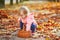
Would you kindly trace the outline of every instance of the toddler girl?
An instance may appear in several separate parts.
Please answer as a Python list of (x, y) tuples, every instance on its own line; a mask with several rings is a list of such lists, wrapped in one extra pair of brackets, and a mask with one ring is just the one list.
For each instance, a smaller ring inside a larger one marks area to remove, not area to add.
[(18, 20), (20, 23), (20, 29), (22, 30), (24, 26), (23, 25), (27, 26), (26, 27), (26, 31), (32, 31), (30, 32), (34, 33), (36, 28), (37, 24), (34, 18), (34, 13), (31, 13), (27, 6), (22, 6), (20, 9), (20, 16), (21, 16)]

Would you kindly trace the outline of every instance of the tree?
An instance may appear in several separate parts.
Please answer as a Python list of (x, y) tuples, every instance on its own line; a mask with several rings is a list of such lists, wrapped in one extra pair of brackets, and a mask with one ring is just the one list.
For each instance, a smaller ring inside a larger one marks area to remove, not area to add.
[(10, 0), (10, 5), (13, 5), (13, 0)]
[(5, 0), (0, 0), (0, 8), (5, 7)]
[(30, 1), (28, 0), (20, 0), (20, 2), (26, 1)]
[(23, 0), (20, 0), (20, 2), (23, 2)]
[(25, 1), (29, 1), (27, 0), (22, 0)]
[(18, 0), (16, 0), (16, 4), (18, 4)]
[(48, 1), (59, 2), (59, 0), (48, 0)]
[(48, 0), (51, 1), (56, 1), (54, 0)]

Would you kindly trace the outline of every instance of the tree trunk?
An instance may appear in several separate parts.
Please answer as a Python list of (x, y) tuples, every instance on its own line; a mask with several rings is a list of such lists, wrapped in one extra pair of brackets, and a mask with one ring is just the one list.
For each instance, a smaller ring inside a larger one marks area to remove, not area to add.
[(54, 0), (48, 0), (54, 2), (56, 1)]
[(13, 5), (13, 0), (10, 0), (10, 5)]
[(27, 0), (22, 0), (25, 1), (29, 1)]
[(5, 6), (5, 0), (0, 0), (0, 8), (6, 7)]
[(18, 4), (18, 0), (16, 0), (16, 4)]
[(56, 1), (59, 2), (59, 0)]
[(23, 2), (23, 0), (20, 0), (20, 2)]

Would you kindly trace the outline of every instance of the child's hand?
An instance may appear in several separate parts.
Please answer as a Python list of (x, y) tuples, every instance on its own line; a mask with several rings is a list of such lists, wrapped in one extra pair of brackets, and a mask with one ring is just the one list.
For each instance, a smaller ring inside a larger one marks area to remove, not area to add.
[(41, 28), (40, 24), (39, 26), (38, 24), (37, 28)]

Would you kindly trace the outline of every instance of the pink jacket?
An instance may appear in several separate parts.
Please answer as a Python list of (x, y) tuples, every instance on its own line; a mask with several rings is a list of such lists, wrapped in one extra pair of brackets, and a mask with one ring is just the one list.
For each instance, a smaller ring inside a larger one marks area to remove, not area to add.
[(25, 22), (26, 24), (26, 31), (30, 31), (31, 24), (34, 23), (37, 25), (37, 24), (34, 18), (34, 14), (32, 13), (30, 13), (27, 17), (23, 19), (21, 17), (17, 20), (20, 21), (20, 18), (24, 24)]

